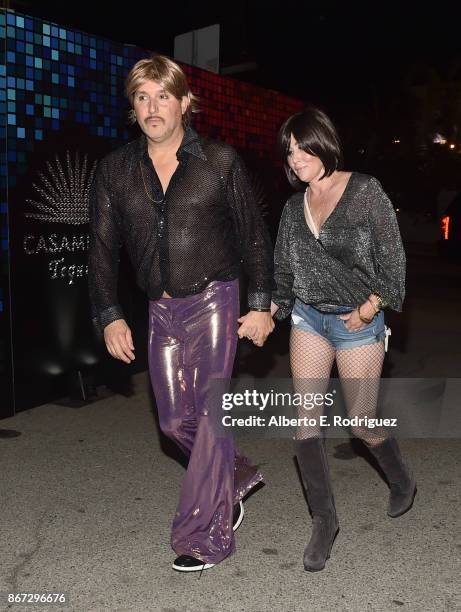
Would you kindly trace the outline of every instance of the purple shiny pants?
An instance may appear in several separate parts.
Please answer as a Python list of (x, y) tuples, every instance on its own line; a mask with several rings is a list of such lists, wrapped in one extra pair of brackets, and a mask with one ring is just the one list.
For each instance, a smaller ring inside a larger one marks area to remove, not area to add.
[(238, 280), (224, 282), (213, 280), (202, 293), (181, 298), (163, 298), (149, 303), (149, 368), (159, 416), (160, 427), (164, 434), (173, 439), (188, 457), (189, 461), (172, 527), (171, 544), (176, 553), (190, 555), (209, 563), (217, 563), (235, 551), (235, 545), (232, 526), (233, 506), (263, 477), (257, 468), (236, 451), (231, 433), (219, 425), (223, 413), (217, 392), (218, 386), (211, 381), (231, 378), (238, 336), (239, 299)]

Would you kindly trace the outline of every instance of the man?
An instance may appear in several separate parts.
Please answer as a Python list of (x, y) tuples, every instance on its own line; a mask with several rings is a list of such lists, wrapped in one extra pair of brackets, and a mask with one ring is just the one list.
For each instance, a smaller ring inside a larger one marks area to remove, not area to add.
[[(179, 571), (194, 571), (211, 568), (235, 551), (233, 532), (243, 518), (242, 498), (263, 478), (256, 467), (236, 452), (231, 435), (224, 435), (219, 425), (221, 414), (214, 381), (230, 378), (236, 349), (237, 336), (250, 338), (261, 347), (273, 327), (270, 309), (272, 282), (272, 251), (267, 233), (257, 210), (243, 163), (233, 148), (225, 144), (203, 140), (189, 126), (191, 113), (197, 110), (195, 98), (180, 67), (166, 57), (155, 56), (138, 62), (127, 76), (126, 91), (132, 107), (131, 115), (143, 131), (141, 137), (106, 156), (99, 165), (91, 195), (89, 283), (94, 322), (103, 333), (108, 352), (114, 357), (129, 364), (135, 357), (132, 336), (117, 300), (117, 268), (119, 245), (125, 243), (136, 272), (138, 282), (149, 298), (149, 368), (162, 431), (174, 440), (190, 459), (172, 528), (171, 544), (178, 556), (172, 567)], [(239, 319), (238, 274), (241, 260), (249, 277), (248, 301), (251, 311)]]

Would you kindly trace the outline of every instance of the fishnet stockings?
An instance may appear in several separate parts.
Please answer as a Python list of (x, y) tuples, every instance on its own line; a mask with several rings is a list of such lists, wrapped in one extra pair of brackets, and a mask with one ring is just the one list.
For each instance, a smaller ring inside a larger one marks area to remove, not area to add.
[[(376, 418), (376, 413), (380, 379), (385, 352), (383, 342), (346, 349), (335, 350), (329, 342), (320, 336), (292, 327), (290, 339), (290, 361), (295, 392), (301, 394), (320, 393), (324, 394), (327, 390), (332, 367), (335, 357), (342, 386), (348, 417), (361, 417)], [(363, 424), (352, 428), (352, 434), (370, 445), (379, 444), (387, 437), (382, 428), (369, 429)], [(303, 439), (321, 436), (320, 426), (302, 426), (297, 429), (295, 439)], [(298, 407), (298, 417), (314, 418), (317, 423), (323, 412), (323, 405), (309, 410), (303, 407)]]
[[(331, 370), (335, 357), (335, 350), (329, 342), (318, 335), (303, 331), (292, 326), (290, 337), (290, 362), (295, 392), (303, 395), (319, 393), (323, 394), (327, 391)], [(296, 439), (303, 439), (321, 436), (321, 431), (318, 425), (306, 427), (299, 427), (296, 432)], [(319, 423), (319, 418), (323, 413), (323, 405), (309, 410), (302, 407), (298, 407), (298, 418), (309, 417)]]
[[(380, 379), (385, 352), (383, 341), (372, 344), (360, 346), (350, 349), (341, 349), (336, 351), (336, 359), (348, 416), (352, 417), (356, 416), (361, 417), (376, 418), (377, 407)], [(351, 428), (352, 434), (369, 445), (381, 444), (387, 437), (383, 428), (368, 428), (365, 423)]]

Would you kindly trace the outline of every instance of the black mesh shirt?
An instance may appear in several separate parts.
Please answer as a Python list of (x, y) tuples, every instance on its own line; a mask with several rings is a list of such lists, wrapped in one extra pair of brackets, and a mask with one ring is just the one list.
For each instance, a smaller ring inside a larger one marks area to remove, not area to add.
[(136, 273), (138, 284), (152, 300), (160, 298), (164, 290), (172, 297), (183, 297), (200, 292), (213, 280), (231, 280), (237, 278), (241, 261), (249, 279), (248, 301), (250, 308), (270, 308), (271, 291), (273, 287), (273, 263), (270, 239), (254, 198), (248, 176), (242, 161), (234, 149), (226, 144), (202, 139), (191, 128), (187, 128), (181, 145), (177, 152), (178, 165), (165, 194), (147, 151), (147, 141), (144, 135), (111, 153), (100, 161), (91, 192), (90, 210), (89, 288), (93, 322), (99, 331), (116, 319), (124, 318), (117, 296), (119, 248), (124, 243)]

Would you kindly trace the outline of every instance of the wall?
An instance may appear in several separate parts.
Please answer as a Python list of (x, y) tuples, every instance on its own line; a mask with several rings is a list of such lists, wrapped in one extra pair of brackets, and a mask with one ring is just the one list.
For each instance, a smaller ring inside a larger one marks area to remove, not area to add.
[[(122, 373), (118, 364), (109, 363), (94, 340), (88, 317), (88, 303), (86, 286), (87, 212), (88, 191), (97, 159), (138, 134), (126, 124), (127, 104), (123, 94), (124, 80), (131, 66), (151, 51), (114, 42), (3, 9), (0, 15), (0, 87), (1, 191), (0, 198), (1, 264), (0, 291), (0, 381), (2, 388), (1, 417), (67, 394), (76, 374), (97, 371), (99, 379), (116, 378)], [(270, 221), (277, 218), (282, 199), (276, 196), (283, 180), (275, 149), (275, 134), (283, 119), (301, 108), (301, 102), (277, 93), (184, 65), (193, 90), (201, 99), (202, 112), (195, 117), (194, 126), (201, 134), (224, 140), (239, 148), (252, 172), (259, 176), (261, 200)], [(125, 297), (124, 307), (139, 324), (136, 333), (143, 334), (144, 303), (127, 268), (121, 291)]]

